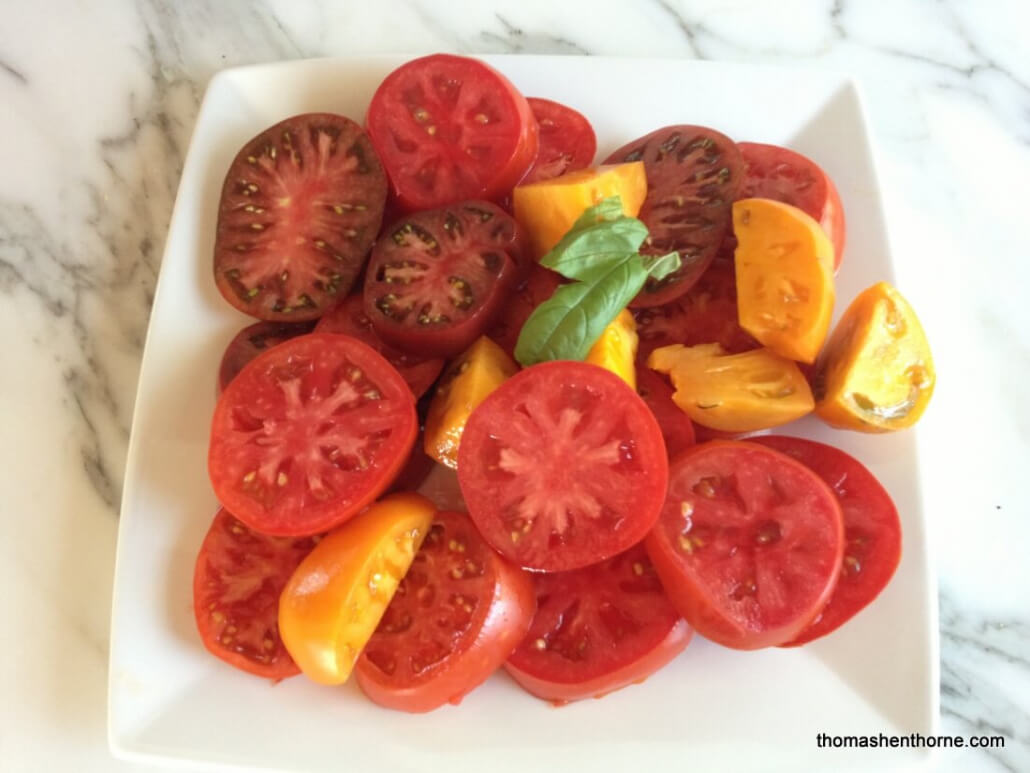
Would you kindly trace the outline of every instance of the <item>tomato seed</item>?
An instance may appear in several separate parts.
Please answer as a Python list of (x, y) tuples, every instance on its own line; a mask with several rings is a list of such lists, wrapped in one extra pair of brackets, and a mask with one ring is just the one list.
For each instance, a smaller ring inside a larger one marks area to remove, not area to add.
[(541, 651), (547, 649), (547, 641), (543, 638), (537, 638), (533, 644), (534, 648)]

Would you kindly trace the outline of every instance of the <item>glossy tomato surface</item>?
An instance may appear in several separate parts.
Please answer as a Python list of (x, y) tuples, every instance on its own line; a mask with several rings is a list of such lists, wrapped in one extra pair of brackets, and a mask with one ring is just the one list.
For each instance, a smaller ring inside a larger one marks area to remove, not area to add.
[(359, 686), (371, 700), (386, 707), (411, 712), (427, 712), (448, 703), (455, 704), (501, 666), (528, 631), (536, 605), (531, 577), (496, 554), (483, 540), (466, 514), (442, 511), (435, 515), (433, 525), (357, 664), (356, 674)]
[(644, 402), (622, 379), (597, 365), (559, 360), (529, 367), (504, 382), (479, 405), (468, 420), (459, 448), (458, 477), (468, 511), (485, 538), (499, 553), (523, 567), (546, 571), (572, 570), (610, 557), (639, 542), (656, 521), (665, 493), (668, 466), (660, 427)]
[(562, 702), (602, 696), (617, 689), (642, 681), (681, 652), (688, 645), (692, 632), (667, 598), (654, 568), (643, 547), (638, 545), (601, 563), (569, 572), (533, 573), (538, 609), (528, 634), (509, 659), (505, 669), (529, 692), (543, 699)]
[(388, 173), (398, 203), (409, 211), (435, 208), (467, 199), (496, 199), (507, 193), (532, 165), (538, 151), (538, 126), (528, 102), (504, 76), (478, 59), (438, 54), (412, 60), (393, 71), (381, 84), (371, 100), (367, 116), (368, 131)]
[(219, 509), (203, 542), (195, 566), (193, 590), (193, 603), (196, 622), (204, 645), (212, 654), (236, 667), (253, 674), (277, 680), (296, 675), (300, 671), (282, 643), (277, 624), (279, 595), (297, 566), (316, 544), (317, 538), (270, 537), (253, 531), (225, 510)]
[(749, 438), (748, 442), (758, 443), (792, 457), (813, 471), (829, 485), (839, 500), (843, 515), (845, 531), (845, 544), (840, 577), (829, 601), (818, 617), (788, 645), (800, 645), (834, 631), (871, 603), (888, 584), (900, 561), (902, 538), (898, 512), (890, 496), (874, 475), (857, 460), (840, 450), (828, 445), (799, 438), (769, 435)]
[(577, 111), (563, 104), (546, 99), (529, 97), (528, 102), (539, 127), (539, 149), (534, 163), (521, 182), (525, 184), (551, 179), (590, 166), (596, 154), (597, 144), (595, 132), (587, 118)]
[(214, 273), (217, 286), (226, 300), (240, 311), (265, 320), (294, 322), (315, 319), (349, 291), (357, 278), (381, 224), (387, 189), (386, 175), (366, 134), (357, 123), (343, 116), (324, 113), (297, 115), (265, 130), (241, 149), (227, 173), (219, 206), (214, 255)]
[(670, 458), (677, 456), (681, 452), (694, 445), (695, 441), (694, 425), (689, 418), (673, 401), (673, 389), (665, 378), (647, 367), (638, 366), (636, 370), (637, 392), (647, 405), (657, 421), (664, 439), (667, 453)]
[(356, 339), (344, 335), (312, 333), (286, 342), (257, 357), (242, 370), (221, 395), (214, 413), (208, 462), (210, 478), (219, 501), (250, 527), (266, 534), (295, 536), (322, 532), (348, 519), (385, 490), (406, 460), (417, 434), (417, 419), (412, 392), (396, 370), (379, 353)]
[(714, 440), (686, 451), (671, 462), (668, 495), (658, 523), (644, 542), (672, 602), (698, 633), (720, 644), (737, 649), (754, 649), (786, 643), (796, 637), (822, 610), (833, 591), (840, 571), (844, 538), (843, 518), (836, 496), (821, 478), (792, 458), (753, 443)]
[(224, 353), (220, 364), (218, 376), (218, 387), (219, 393), (236, 376), (243, 367), (261, 353), (280, 343), (295, 337), (311, 332), (312, 328), (311, 323), (292, 323), (258, 322), (244, 328), (231, 340)]

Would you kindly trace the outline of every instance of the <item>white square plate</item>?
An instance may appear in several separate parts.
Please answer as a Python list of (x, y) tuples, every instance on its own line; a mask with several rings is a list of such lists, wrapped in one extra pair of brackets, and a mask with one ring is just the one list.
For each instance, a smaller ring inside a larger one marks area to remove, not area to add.
[[(296, 677), (276, 686), (237, 671), (206, 654), (195, 630), (191, 606), (193, 560), (216, 507), (205, 467), (217, 365), (225, 344), (248, 321), (224, 302), (213, 284), (211, 262), (218, 199), (224, 174), (240, 145), (264, 128), (295, 113), (330, 110), (361, 120), (375, 87), (403, 57), (302, 61), (229, 70), (212, 79), (197, 121), (172, 218), (141, 371), (120, 523), (111, 643), (109, 739), (117, 756), (271, 768), (362, 771), (787, 770), (905, 765), (925, 761), (926, 752), (890, 750), (818, 750), (816, 734), (934, 733), (939, 710), (936, 584), (928, 557), (913, 433), (874, 437), (830, 430), (811, 420), (792, 425), (788, 431), (834, 443), (865, 462), (891, 492), (902, 515), (905, 549), (898, 572), (879, 600), (838, 633), (801, 649), (736, 652), (696, 639), (682, 656), (648, 681), (607, 697), (553, 709), (498, 674), (456, 706), (417, 717), (384, 710), (365, 700), (353, 685), (332, 690)], [(848, 215), (848, 245), (838, 285), (838, 314), (861, 288), (893, 275), (880, 195), (858, 93), (850, 79), (833, 73), (695, 62), (566, 57), (500, 56), (486, 58), (525, 92), (566, 102), (590, 117), (600, 141), (600, 157), (636, 136), (670, 123), (710, 124), (735, 139), (785, 144), (817, 160), (836, 180)]]

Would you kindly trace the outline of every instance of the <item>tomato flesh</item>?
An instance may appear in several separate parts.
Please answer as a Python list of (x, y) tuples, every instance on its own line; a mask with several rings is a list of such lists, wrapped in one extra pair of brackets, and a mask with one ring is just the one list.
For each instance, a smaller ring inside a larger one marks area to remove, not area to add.
[(286, 340), (311, 332), (312, 328), (311, 323), (289, 323), (259, 322), (246, 327), (235, 336), (227, 347), (220, 364), (218, 378), (218, 389), (220, 393), (243, 367), (261, 353)]
[(526, 184), (554, 178), (590, 166), (596, 153), (597, 145), (595, 132), (586, 117), (568, 106), (546, 99), (529, 97), (527, 101), (539, 126), (539, 147), (536, 159), (520, 184)]
[(559, 274), (535, 263), (530, 269), (527, 276), (518, 286), (504, 305), (497, 319), (487, 331), (487, 335), (512, 356), (523, 326), (536, 307), (551, 297), (563, 280)]
[(694, 426), (689, 418), (673, 401), (673, 389), (664, 378), (649, 368), (638, 366), (636, 370), (637, 391), (655, 417), (661, 430), (666, 446), (667, 455), (672, 458), (695, 444)]

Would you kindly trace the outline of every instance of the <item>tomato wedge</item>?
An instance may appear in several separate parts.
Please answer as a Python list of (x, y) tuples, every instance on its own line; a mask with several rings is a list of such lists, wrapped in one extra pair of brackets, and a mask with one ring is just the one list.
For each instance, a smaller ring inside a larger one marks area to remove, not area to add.
[(529, 576), (497, 555), (483, 540), (466, 515), (452, 512), (436, 513), (433, 525), (357, 664), (356, 677), (360, 687), (374, 703), (402, 711), (427, 712), (448, 703), (456, 704), (500, 667), (529, 630), (536, 604), (532, 582)]
[(287, 538), (266, 536), (253, 531), (224, 509), (219, 509), (202, 544), (195, 566), (193, 589), (193, 604), (196, 623), (204, 645), (215, 656), (244, 671), (278, 681), (301, 672), (281, 642), (277, 621), (279, 596), (296, 567), (318, 542), (316, 537)]
[(579, 112), (563, 104), (546, 99), (529, 97), (527, 101), (539, 126), (539, 147), (535, 161), (520, 183), (525, 184), (549, 179), (590, 166), (596, 153), (597, 147), (596, 135), (589, 121)]
[(243, 367), (259, 354), (276, 345), (292, 338), (311, 332), (313, 326), (309, 323), (291, 323), (259, 322), (243, 328), (231, 341), (227, 347), (220, 364), (218, 376), (218, 389), (220, 393)]
[(796, 638), (821, 611), (832, 594), (840, 572), (845, 531), (840, 506), (832, 490), (816, 474), (792, 458), (751, 442), (713, 441), (690, 449), (672, 461), (668, 494), (659, 522), (644, 542), (672, 602), (698, 633), (729, 648), (754, 649), (783, 644)]
[(463, 433), (458, 456), (458, 477), (469, 513), (488, 543), (505, 557), (526, 568), (548, 571), (572, 570), (608, 558), (640, 541), (654, 523), (662, 506), (667, 480), (667, 461), (660, 428), (644, 402), (621, 378), (599, 367), (581, 362), (558, 361), (535, 365), (514, 375), (488, 396), (472, 414)]
[(523, 176), (536, 158), (539, 143), (538, 126), (528, 102), (504, 76), (478, 59), (441, 54), (414, 59), (391, 72), (372, 96), (367, 117), (368, 131), (387, 171), (398, 203), (407, 210), (431, 209), (466, 199), (496, 199), (508, 192)]
[(829, 485), (839, 500), (844, 519), (845, 543), (841, 574), (830, 600), (817, 618), (795, 638), (783, 646), (795, 646), (814, 640), (834, 631), (871, 603), (888, 584), (898, 565), (901, 554), (901, 527), (897, 510), (890, 496), (874, 475), (857, 460), (835, 447), (799, 438), (783, 436), (759, 436), (747, 440), (773, 449), (794, 458), (810, 469)]
[(257, 357), (227, 386), (215, 408), (209, 452), (209, 474), (218, 500), (252, 529), (268, 534), (295, 536), (323, 532), (349, 518), (384, 491), (406, 460), (417, 434), (417, 418), (411, 390), (393, 367), (380, 354), (356, 339), (341, 335), (314, 333), (287, 341)]
[(568, 572), (533, 574), (538, 608), (528, 634), (505, 664), (510, 675), (532, 695), (560, 703), (604, 695), (634, 683), (639, 683), (684, 651), (693, 633), (668, 599), (652, 564), (641, 544), (598, 564)]
[(656, 419), (663, 435), (668, 456), (672, 458), (693, 445), (695, 441), (694, 425), (684, 411), (679, 408), (673, 400), (673, 389), (665, 379), (649, 368), (637, 366), (636, 373), (637, 391), (649, 408)]

